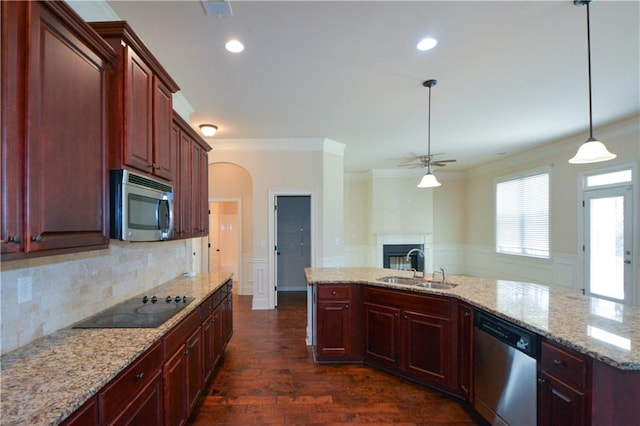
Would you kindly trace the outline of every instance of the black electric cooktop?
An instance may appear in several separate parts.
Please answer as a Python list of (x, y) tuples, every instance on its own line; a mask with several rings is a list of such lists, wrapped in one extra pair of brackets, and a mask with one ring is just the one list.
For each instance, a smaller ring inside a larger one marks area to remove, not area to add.
[(72, 328), (153, 328), (158, 327), (193, 301), (194, 297), (178, 296), (166, 296), (162, 297), (152, 296), (145, 296), (130, 299), (114, 306), (75, 324)]

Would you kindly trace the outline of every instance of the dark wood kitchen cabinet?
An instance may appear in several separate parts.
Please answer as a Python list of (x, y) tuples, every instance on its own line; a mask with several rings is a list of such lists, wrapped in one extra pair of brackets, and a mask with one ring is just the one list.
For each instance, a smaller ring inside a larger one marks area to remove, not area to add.
[(365, 349), (364, 358), (365, 362), (423, 383), (430, 384), (449, 391), (457, 391), (457, 377), (453, 370), (457, 363), (454, 322), (457, 306), (456, 301), (450, 298), (433, 295), (419, 294), (365, 287), (363, 291)]
[(99, 424), (98, 409), (98, 397), (96, 396), (91, 398), (78, 409), (69, 417), (64, 420), (61, 424), (61, 426), (90, 426)]
[(201, 306), (191, 313), (168, 333), (164, 340), (166, 362), (164, 366), (164, 395), (165, 425), (170, 426), (185, 424), (202, 390), (204, 377), (203, 362), (204, 349), (201, 335), (202, 313)]
[(542, 426), (547, 425), (551, 426), (560, 425), (585, 425), (590, 424), (590, 406), (591, 374), (592, 363), (589, 358), (567, 348), (561, 347), (550, 342), (543, 341), (541, 345), (541, 358), (539, 362), (538, 383), (538, 424)]
[(359, 293), (360, 287), (347, 284), (322, 284), (317, 286), (316, 293), (317, 300), (316, 307), (317, 328), (315, 352), (317, 361), (362, 361), (362, 353), (358, 340), (360, 339), (359, 324), (359, 308), (360, 302)]
[(473, 355), (474, 311), (473, 307), (463, 302), (459, 302), (458, 311), (458, 352), (459, 356), (458, 360), (459, 392), (467, 401), (471, 401), (473, 397)]
[(107, 425), (157, 425), (162, 423), (163, 416), (162, 379), (163, 349), (159, 341), (121, 373), (100, 392), (98, 398), (99, 402), (100, 424)]
[(177, 182), (174, 182), (175, 190), (175, 207), (174, 212), (175, 234), (176, 238), (190, 238), (208, 235), (209, 219), (208, 196), (208, 152), (212, 149), (195, 131), (184, 119), (174, 112), (173, 118), (172, 139), (177, 152)]
[(171, 182), (175, 178), (176, 158), (175, 148), (171, 140), (173, 110), (172, 105), (172, 95), (180, 88), (124, 20), (113, 22), (93, 22), (89, 24), (113, 47), (119, 56), (116, 65), (109, 74), (109, 147), (110, 167), (114, 169), (131, 167)]
[[(3, 260), (95, 249), (108, 247), (109, 239), (108, 213), (107, 126), (107, 72), (109, 64), (115, 60), (115, 52), (63, 2), (2, 2), (2, 108), (1, 205), (1, 249)], [(82, 203), (83, 209), (69, 208)]]

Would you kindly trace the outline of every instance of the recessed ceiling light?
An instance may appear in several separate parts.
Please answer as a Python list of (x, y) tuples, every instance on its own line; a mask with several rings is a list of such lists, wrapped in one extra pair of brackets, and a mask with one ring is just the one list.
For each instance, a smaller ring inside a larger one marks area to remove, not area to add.
[(236, 39), (233, 39), (228, 41), (225, 45), (226, 50), (233, 53), (239, 53), (243, 51), (244, 50), (244, 46), (240, 41)]
[(425, 51), (429, 50), (433, 48), (437, 45), (437, 40), (436, 40), (432, 38), (424, 38), (416, 45), (417, 49), (421, 51)]

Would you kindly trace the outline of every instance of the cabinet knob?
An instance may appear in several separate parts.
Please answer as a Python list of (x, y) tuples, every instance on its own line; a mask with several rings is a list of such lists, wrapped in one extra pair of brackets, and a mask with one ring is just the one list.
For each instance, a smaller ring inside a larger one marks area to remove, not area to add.
[(538, 378), (537, 380), (538, 384), (545, 384), (546, 382), (546, 380), (542, 378)]
[(144, 372), (140, 372), (142, 373), (138, 373), (135, 377), (136, 380), (142, 380), (144, 377)]
[(346, 311), (347, 310), (349, 309), (349, 305), (347, 304), (345, 307)]
[(333, 297), (334, 296), (336, 295), (336, 291), (334, 289), (332, 292)]
[(38, 243), (42, 242), (42, 238), (39, 234), (38, 236), (33, 237), (32, 240), (34, 242)]
[(11, 236), (13, 237), (9, 237), (5, 240), (0, 240), (0, 243), (18, 243), (20, 242), (20, 238), (17, 236)]
[(464, 316), (466, 317), (470, 317), (472, 315), (468, 312), (464, 312)]
[(565, 365), (564, 361), (556, 359), (554, 359), (553, 362), (554, 365), (559, 366), (563, 366)]

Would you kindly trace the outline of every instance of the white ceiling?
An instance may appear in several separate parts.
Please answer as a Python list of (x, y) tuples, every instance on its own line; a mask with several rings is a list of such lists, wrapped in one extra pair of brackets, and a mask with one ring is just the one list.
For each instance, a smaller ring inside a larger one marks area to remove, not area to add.
[[(576, 7), (571, 0), (553, 1), (262, 1), (231, 1), (232, 17), (207, 16), (200, 1), (108, 1), (114, 11), (130, 24), (181, 87), (182, 93), (195, 109), (191, 119), (193, 126), (206, 122), (217, 124), (220, 132), (210, 141), (214, 147), (221, 139), (227, 144), (238, 138), (328, 138), (345, 144), (345, 171), (393, 168), (413, 153), (426, 154), (428, 92), (421, 83), (432, 78), (439, 80), (432, 92), (431, 150), (459, 160), (446, 171), (461, 171), (498, 158), (579, 133), (581, 141), (588, 137), (586, 7)], [(640, 2), (599, 0), (590, 5), (592, 46), (593, 114), (597, 137), (597, 127), (640, 115)], [(224, 44), (232, 36), (241, 39), (247, 48), (242, 54), (226, 53)], [(436, 37), (440, 43), (432, 51), (418, 52), (414, 46), (424, 36)]]

